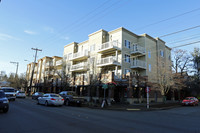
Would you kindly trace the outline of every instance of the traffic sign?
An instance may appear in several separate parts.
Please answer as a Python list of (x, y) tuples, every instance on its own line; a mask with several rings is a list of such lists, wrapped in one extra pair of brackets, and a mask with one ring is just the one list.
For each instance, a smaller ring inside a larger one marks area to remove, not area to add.
[(152, 90), (148, 87), (146, 87), (145, 92), (148, 93)]
[(107, 89), (108, 87), (108, 85), (107, 84), (103, 84), (102, 87), (102, 88)]

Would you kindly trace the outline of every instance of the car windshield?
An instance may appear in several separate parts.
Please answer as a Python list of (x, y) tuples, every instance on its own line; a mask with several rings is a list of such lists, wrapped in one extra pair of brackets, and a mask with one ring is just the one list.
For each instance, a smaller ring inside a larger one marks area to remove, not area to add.
[(75, 92), (68, 92), (67, 95), (77, 96)]
[(0, 98), (6, 97), (5, 96), (4, 92), (0, 92)]
[(53, 94), (49, 95), (52, 97), (59, 97), (59, 95)]
[(193, 100), (193, 98), (185, 98), (185, 100)]
[(10, 88), (11, 89), (8, 88), (6, 89), (1, 89), (5, 92), (15, 92), (15, 90)]

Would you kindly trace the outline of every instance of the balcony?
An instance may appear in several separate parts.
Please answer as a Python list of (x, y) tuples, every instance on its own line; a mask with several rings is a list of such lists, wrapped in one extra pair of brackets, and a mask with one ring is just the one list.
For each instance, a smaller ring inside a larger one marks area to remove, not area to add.
[(62, 75), (63, 72), (62, 69), (61, 70), (57, 70), (55, 73), (55, 75)]
[(57, 62), (56, 60), (56, 66), (62, 66), (62, 60), (58, 60)]
[(105, 53), (117, 50), (120, 50), (118, 40), (114, 40), (116, 41), (108, 42), (102, 44), (98, 47), (98, 51), (96, 52), (101, 53)]
[(111, 56), (109, 57), (101, 58), (101, 59), (97, 61), (97, 67), (100, 67), (114, 65), (119, 65), (120, 67), (120, 63), (116, 60), (116, 57)]
[(79, 63), (71, 66), (70, 71), (73, 71), (71, 72), (76, 71), (87, 71), (88, 65), (88, 63), (84, 62), (80, 63)]
[(53, 71), (45, 71), (45, 75), (48, 76), (53, 75)]
[(134, 69), (146, 69), (146, 62), (141, 60), (134, 60), (132, 64), (131, 63), (131, 68)]
[(86, 50), (82, 52), (73, 53), (73, 55), (69, 57), (69, 60), (77, 61), (87, 59), (89, 55), (88, 51)]
[(46, 68), (48, 68), (53, 67), (53, 63), (51, 62), (47, 62), (46, 64)]
[(137, 45), (133, 45), (133, 49), (131, 50), (131, 54), (134, 55), (144, 55), (145, 53), (145, 48), (141, 46), (136, 44)]

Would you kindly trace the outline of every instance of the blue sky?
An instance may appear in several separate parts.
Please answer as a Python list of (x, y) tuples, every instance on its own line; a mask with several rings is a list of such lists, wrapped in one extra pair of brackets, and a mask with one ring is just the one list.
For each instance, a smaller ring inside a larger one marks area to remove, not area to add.
[[(9, 61), (14, 61), (19, 62), (19, 73), (24, 73), (26, 70), (26, 64), (34, 60), (34, 51), (30, 48), (39, 48), (44, 51), (38, 53), (37, 59), (47, 56), (62, 56), (65, 45), (73, 41), (80, 42), (84, 41), (88, 39), (88, 34), (92, 33), (100, 29), (110, 31), (120, 27), (124, 27), (129, 30), (137, 34), (141, 34), (146, 33), (154, 37), (158, 37), (169, 33), (195, 26), (200, 25), (200, 9), (164, 22), (145, 27), (144, 26), (196, 9), (200, 8), (200, 1), (198, 0), (151, 0), (72, 0), (25, 0), (2, 0), (0, 4), (0, 71), (4, 71), (8, 74), (16, 71), (16, 66)], [(165, 37), (160, 39), (165, 41), (169, 47), (172, 47), (183, 44), (200, 40), (200, 28), (195, 29)], [(180, 48), (192, 51), (194, 47), (199, 47), (199, 43)], [(188, 38), (194, 38), (189, 40), (173, 44), (173, 41), (186, 39)], [(25, 62), (24, 60), (29, 60), (29, 62)]]

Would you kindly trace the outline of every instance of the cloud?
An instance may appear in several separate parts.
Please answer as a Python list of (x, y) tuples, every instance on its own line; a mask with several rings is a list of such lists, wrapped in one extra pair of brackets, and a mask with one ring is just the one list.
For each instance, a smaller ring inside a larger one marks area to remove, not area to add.
[(38, 33), (28, 30), (24, 30), (24, 32), (30, 35), (34, 35)]
[(54, 33), (54, 29), (50, 27), (44, 27), (43, 29), (48, 32), (50, 33)]
[(0, 40), (11, 40), (9, 39), (16, 40), (21, 40), (13, 36), (7, 34), (1, 33), (0, 34)]
[(62, 39), (67, 40), (71, 39), (67, 36), (64, 37), (62, 37)]

